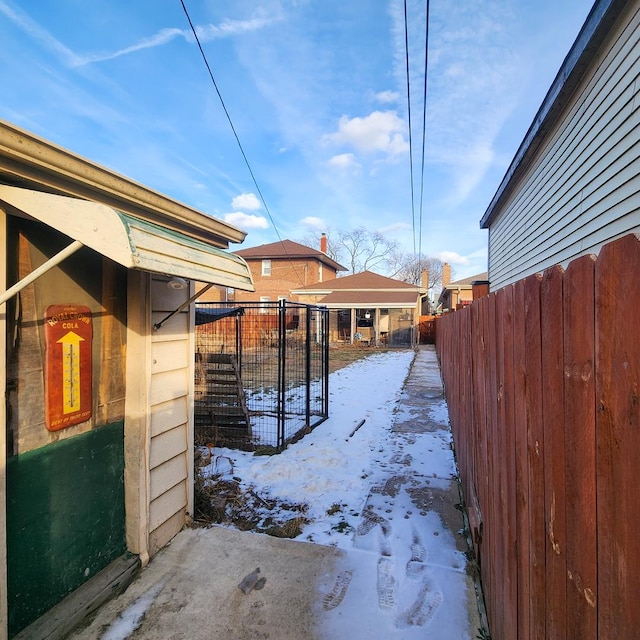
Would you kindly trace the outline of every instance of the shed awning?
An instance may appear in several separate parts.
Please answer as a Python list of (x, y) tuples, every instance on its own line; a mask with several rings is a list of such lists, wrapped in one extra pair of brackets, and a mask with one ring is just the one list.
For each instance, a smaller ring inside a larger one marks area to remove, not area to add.
[(21, 212), (59, 231), (127, 268), (147, 271), (249, 291), (255, 290), (247, 263), (240, 257), (207, 244), (182, 232), (143, 220), (99, 203), (4, 185), (0, 185), (0, 200)]

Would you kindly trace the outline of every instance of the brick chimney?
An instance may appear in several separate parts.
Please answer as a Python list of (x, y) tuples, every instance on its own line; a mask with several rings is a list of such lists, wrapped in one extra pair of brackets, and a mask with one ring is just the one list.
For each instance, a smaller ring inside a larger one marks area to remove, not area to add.
[(451, 267), (449, 263), (444, 263), (442, 269), (442, 287), (444, 288), (451, 283)]
[(426, 290), (428, 290), (429, 286), (429, 272), (427, 269), (423, 269), (421, 273), (421, 287)]
[(320, 240), (320, 251), (326, 254), (327, 252), (328, 244), (326, 233), (322, 233)]

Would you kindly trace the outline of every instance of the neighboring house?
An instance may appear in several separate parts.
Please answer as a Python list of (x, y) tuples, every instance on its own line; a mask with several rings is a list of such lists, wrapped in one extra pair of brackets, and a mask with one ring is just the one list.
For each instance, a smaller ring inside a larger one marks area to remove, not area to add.
[(437, 307), (439, 311), (443, 312), (456, 310), (471, 303), (477, 295), (477, 289), (480, 284), (487, 286), (487, 272), (479, 274), (463, 279), (450, 282), (450, 269), (447, 264), (443, 269), (443, 288), (437, 302)]
[(300, 302), (325, 306), (330, 309), (330, 342), (364, 342), (368, 344), (386, 344), (390, 346), (409, 346), (414, 344), (417, 338), (417, 330), (423, 299), (426, 295), (426, 289), (368, 271), (293, 290)]
[(480, 224), (489, 231), (489, 277), (493, 291), (556, 264), (566, 265), (577, 256), (598, 252), (602, 245), (631, 232), (640, 231), (640, 155), (638, 148), (640, 118), (638, 84), (640, 45), (640, 0), (597, 0), (545, 98)]
[[(249, 301), (277, 301), (281, 299), (288, 299), (292, 301), (299, 301), (293, 290), (324, 282), (336, 278), (338, 272), (347, 269), (328, 256), (326, 252), (327, 237), (323, 233), (320, 243), (320, 251), (289, 240), (284, 240), (234, 252), (246, 261), (250, 268), (255, 286), (255, 294), (238, 291), (232, 299), (236, 302)], [(203, 302), (207, 298), (200, 298)]]
[[(93, 592), (109, 593), (113, 584), (121, 584), (187, 524), (193, 511), (194, 280), (252, 291), (251, 277), (245, 261), (224, 249), (244, 239), (245, 233), (0, 120), (0, 236), (5, 257), (0, 264), (0, 348), (3, 401), (0, 405), (0, 500), (7, 508), (0, 521), (0, 640), (11, 637), (33, 623), (50, 633), (55, 625), (76, 619), (70, 608), (52, 620), (42, 615), (91, 579), (102, 586)], [(91, 599), (85, 594), (78, 606), (90, 612)], [(28, 629), (24, 637), (42, 637)]]

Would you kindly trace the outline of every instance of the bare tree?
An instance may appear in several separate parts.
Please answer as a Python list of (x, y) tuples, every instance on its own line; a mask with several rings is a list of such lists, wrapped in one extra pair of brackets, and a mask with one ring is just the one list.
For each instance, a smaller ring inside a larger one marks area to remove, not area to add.
[(443, 261), (438, 258), (423, 255), (409, 254), (398, 252), (393, 257), (394, 268), (392, 277), (402, 280), (411, 284), (420, 285), (422, 282), (422, 274), (425, 270), (428, 274), (428, 288), (433, 297), (441, 291), (442, 287), (442, 281)]
[[(396, 242), (388, 239), (378, 232), (371, 232), (364, 227), (360, 227), (355, 229), (346, 231), (327, 231), (327, 256), (347, 267), (349, 273), (353, 274), (368, 270), (383, 273), (388, 272), (392, 256), (398, 253), (399, 249)], [(297, 242), (310, 247), (319, 248), (320, 241), (319, 236), (308, 234)]]
[(349, 231), (341, 231), (337, 233), (333, 245), (341, 261), (349, 268), (350, 273), (354, 274), (364, 271), (386, 272), (389, 264), (389, 257), (399, 250), (396, 242), (387, 238), (378, 232), (371, 232), (364, 227), (360, 227)]
[[(339, 255), (340, 246), (337, 246), (333, 240), (331, 231), (327, 231), (325, 234), (327, 238), (327, 249), (326, 253), (329, 257), (337, 262), (340, 262)], [(321, 234), (308, 233), (296, 242), (308, 247), (320, 250), (320, 242)]]

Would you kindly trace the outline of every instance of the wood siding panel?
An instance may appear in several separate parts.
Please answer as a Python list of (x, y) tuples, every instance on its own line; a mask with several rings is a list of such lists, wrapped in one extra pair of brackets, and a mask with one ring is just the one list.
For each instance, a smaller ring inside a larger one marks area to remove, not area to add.
[(157, 436), (164, 432), (186, 424), (188, 423), (188, 398), (184, 396), (177, 399), (154, 405), (151, 409), (151, 438)]
[(150, 555), (152, 556), (165, 546), (183, 529), (187, 517), (186, 510), (180, 510), (151, 532), (149, 538), (149, 547)]
[(151, 470), (150, 496), (152, 501), (164, 493), (168, 491), (178, 483), (187, 481), (187, 472), (186, 452), (185, 452), (167, 461)]
[(153, 332), (153, 338), (154, 342), (180, 340), (185, 339), (189, 329), (189, 314), (180, 312), (164, 322), (167, 317), (174, 309), (167, 311), (154, 311), (152, 314), (152, 323), (154, 325), (163, 321), (161, 327)]
[(174, 340), (170, 341), (157, 341), (153, 342), (151, 351), (152, 361), (152, 374), (176, 370), (177, 369), (188, 369), (189, 365), (190, 355), (188, 351), (185, 347), (185, 340)]
[(637, 211), (640, 186), (638, 155), (638, 129), (640, 125), (636, 82), (640, 72), (640, 48), (636, 45), (640, 36), (639, 15), (629, 13), (626, 25), (624, 20), (613, 34), (597, 68), (591, 70), (574, 96), (563, 119), (539, 149), (537, 158), (520, 182), (510, 200), (491, 223), (490, 244), (490, 278), (493, 290), (557, 263), (564, 265), (577, 256), (598, 251), (606, 243), (631, 231), (640, 230), (640, 215)]
[[(163, 403), (170, 400), (175, 400), (188, 394), (189, 388), (189, 382), (187, 378), (189, 371), (188, 369), (179, 369), (177, 370), (159, 373), (152, 376), (150, 394), (151, 406)], [(189, 343), (185, 342), (183, 347), (186, 349)]]
[(150, 507), (149, 526), (150, 532), (155, 530), (177, 513), (184, 512), (186, 503), (187, 490), (184, 482), (180, 482), (151, 502)]
[(150, 469), (152, 470), (173, 457), (187, 450), (187, 437), (186, 428), (180, 427), (165, 432), (158, 436), (153, 438), (151, 442), (150, 463)]
[(174, 290), (166, 286), (166, 278), (154, 277), (151, 284), (152, 324), (164, 321), (161, 327), (151, 332), (151, 378), (149, 396), (150, 426), (151, 439), (149, 457), (150, 480), (149, 535), (149, 547), (151, 555), (169, 541), (184, 525), (190, 499), (191, 474), (188, 456), (191, 450), (189, 431), (192, 427), (191, 399), (193, 390), (193, 342), (190, 334), (193, 315), (189, 310), (183, 311), (165, 321), (168, 316), (188, 300), (191, 289)]

